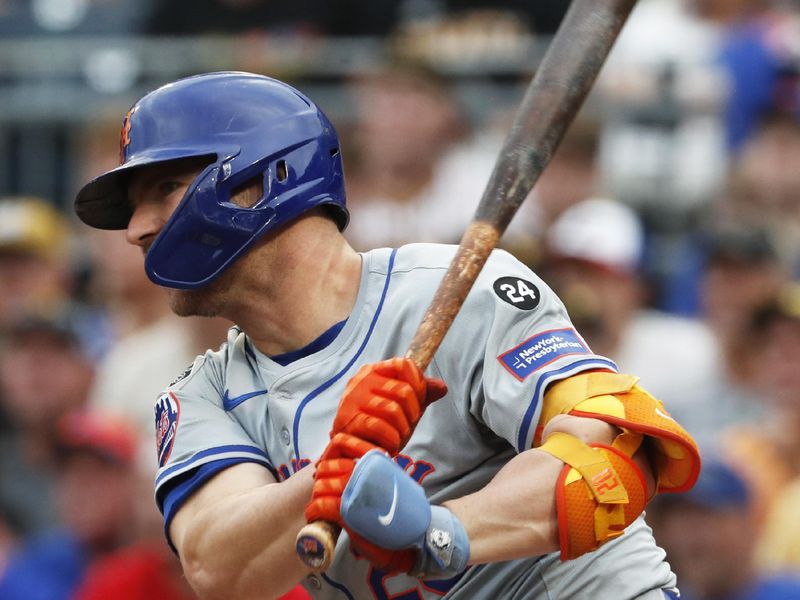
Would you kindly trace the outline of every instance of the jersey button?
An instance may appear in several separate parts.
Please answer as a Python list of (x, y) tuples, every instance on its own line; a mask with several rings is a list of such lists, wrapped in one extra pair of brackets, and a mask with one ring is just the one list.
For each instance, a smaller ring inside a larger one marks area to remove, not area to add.
[(289, 445), (291, 440), (291, 437), (289, 432), (287, 428), (285, 427), (280, 431), (280, 436), (282, 440), (285, 445)]
[(322, 583), (318, 577), (314, 575), (311, 575), (307, 577), (308, 584), (314, 589), (317, 590), (321, 589), (322, 585)]

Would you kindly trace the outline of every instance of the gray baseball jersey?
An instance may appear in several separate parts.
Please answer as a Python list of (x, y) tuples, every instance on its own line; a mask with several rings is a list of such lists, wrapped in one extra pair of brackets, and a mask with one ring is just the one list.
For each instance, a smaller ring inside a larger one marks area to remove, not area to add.
[[(404, 354), (430, 300), (454, 254), (454, 246), (414, 244), (396, 250), (380, 249), (364, 254), (359, 293), (351, 316), (301, 352), (271, 358), (259, 352), (240, 329), (233, 328), (220, 351), (206, 353), (159, 397), (156, 407), (157, 444), (160, 468), (156, 480), (156, 498), (167, 522), (192, 491), (221, 469), (245, 460), (264, 464), (280, 482), (318, 458), (325, 447), (338, 403), (347, 381), (361, 365)], [(397, 461), (423, 488), (433, 504), (479, 490), (517, 453), (530, 448), (540, 415), (543, 392), (549, 383), (591, 368), (617, 369), (611, 361), (593, 354), (571, 323), (561, 302), (542, 280), (506, 252), (494, 251), (425, 374), (443, 379), (450, 387), (446, 396), (428, 408)], [(332, 568), (320, 576), (308, 576), (302, 583), (315, 598), (385, 599), (480, 598), (576, 598), (613, 599), (663, 597), (659, 589), (674, 586), (675, 580), (642, 517), (619, 538), (578, 560), (561, 562), (556, 554), (477, 566), (449, 581), (421, 581), (404, 575), (388, 576), (352, 553), (346, 534), (339, 539)]]

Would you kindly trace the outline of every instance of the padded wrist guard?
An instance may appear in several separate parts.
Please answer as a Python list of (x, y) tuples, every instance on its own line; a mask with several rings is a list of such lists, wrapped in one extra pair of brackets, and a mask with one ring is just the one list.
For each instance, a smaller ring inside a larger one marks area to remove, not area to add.
[(606, 372), (588, 372), (554, 383), (545, 394), (540, 424), (533, 445), (538, 447), (543, 429), (554, 416), (564, 414), (597, 419), (616, 426), (623, 431), (609, 446), (588, 445), (567, 434), (553, 433), (540, 448), (566, 463), (556, 491), (562, 559), (577, 557), (618, 536), (643, 510), (648, 500), (642, 473), (631, 459), (646, 437), (653, 441), (648, 447), (657, 482), (657, 492), (685, 492), (694, 485), (700, 470), (700, 455), (694, 440), (666, 411), (663, 404), (637, 385), (637, 377)]
[(561, 560), (573, 559), (597, 548), (604, 543), (620, 535), (644, 510), (647, 499), (646, 485), (642, 473), (631, 459), (612, 447), (596, 444), (588, 445), (570, 434), (556, 432), (549, 436), (546, 442), (539, 449), (547, 452), (566, 463), (556, 484), (556, 502), (561, 553)]
[(422, 545), (419, 549), (414, 567), (409, 571), (410, 575), (420, 578), (431, 578), (444, 579), (453, 577), (466, 568), (469, 556), (469, 539), (462, 524), (449, 509), (440, 506), (431, 506), (431, 521), (426, 531)]

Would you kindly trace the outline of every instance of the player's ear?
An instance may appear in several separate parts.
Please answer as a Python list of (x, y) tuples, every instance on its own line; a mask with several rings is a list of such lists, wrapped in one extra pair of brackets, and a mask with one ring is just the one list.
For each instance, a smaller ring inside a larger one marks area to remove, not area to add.
[(263, 176), (260, 174), (234, 188), (231, 193), (230, 202), (242, 208), (250, 208), (257, 204), (262, 199), (264, 192)]

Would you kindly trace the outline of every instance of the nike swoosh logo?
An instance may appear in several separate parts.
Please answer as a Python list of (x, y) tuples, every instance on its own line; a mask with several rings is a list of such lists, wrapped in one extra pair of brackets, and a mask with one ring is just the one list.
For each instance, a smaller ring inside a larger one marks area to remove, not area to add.
[(259, 390), (247, 393), (231, 398), (228, 391), (227, 388), (224, 392), (222, 400), (224, 409), (228, 411), (232, 410), (240, 404), (249, 399), (261, 395), (266, 394), (269, 390)]
[(393, 521), (397, 505), (398, 493), (397, 486), (397, 482), (394, 480), (393, 495), (392, 502), (389, 511), (384, 515), (378, 515), (378, 519), (379, 523), (385, 527), (389, 526)]

